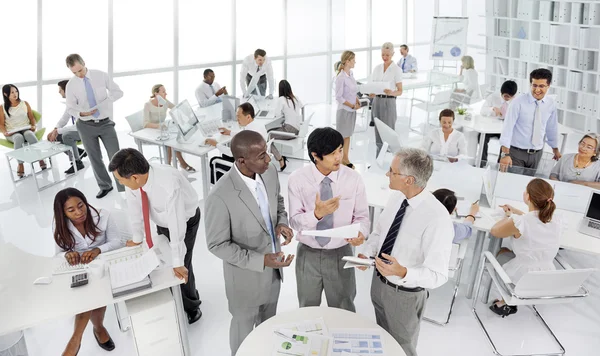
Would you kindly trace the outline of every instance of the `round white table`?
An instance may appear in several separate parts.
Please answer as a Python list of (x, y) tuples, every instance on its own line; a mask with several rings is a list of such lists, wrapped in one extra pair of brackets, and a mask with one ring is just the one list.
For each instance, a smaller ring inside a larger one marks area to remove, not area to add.
[(385, 355), (406, 356), (406, 354), (397, 342), (390, 334), (375, 323), (358, 314), (341, 309), (325, 307), (305, 307), (276, 315), (255, 328), (246, 338), (238, 350), (235, 356), (258, 356), (271, 355), (272, 349), (273, 327), (279, 324), (284, 324), (314, 319), (321, 317), (323, 318), (328, 329), (346, 328), (379, 329), (384, 339)]

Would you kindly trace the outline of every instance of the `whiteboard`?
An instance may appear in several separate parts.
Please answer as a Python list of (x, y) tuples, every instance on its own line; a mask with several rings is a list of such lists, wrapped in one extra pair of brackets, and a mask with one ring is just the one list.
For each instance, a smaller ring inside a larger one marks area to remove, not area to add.
[(461, 57), (466, 54), (467, 46), (467, 41), (468, 17), (434, 17), (433, 22), (431, 46), (431, 59), (444, 60), (460, 60)]

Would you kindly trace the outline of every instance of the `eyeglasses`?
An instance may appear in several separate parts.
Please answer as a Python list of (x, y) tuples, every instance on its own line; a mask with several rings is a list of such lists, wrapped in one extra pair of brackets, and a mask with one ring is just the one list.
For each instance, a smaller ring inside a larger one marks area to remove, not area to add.
[(534, 89), (541, 89), (543, 90), (548, 88), (550, 86), (546, 85), (542, 84), (543, 85), (531, 84), (531, 87)]
[(396, 173), (392, 171), (391, 166), (389, 170), (389, 175), (393, 176), (397, 175), (399, 176), (403, 176), (410, 177), (410, 175), (408, 175), (401, 173)]
[(596, 148), (590, 145), (588, 145), (583, 141), (579, 143), (579, 147), (584, 148), (588, 150), (593, 150)]

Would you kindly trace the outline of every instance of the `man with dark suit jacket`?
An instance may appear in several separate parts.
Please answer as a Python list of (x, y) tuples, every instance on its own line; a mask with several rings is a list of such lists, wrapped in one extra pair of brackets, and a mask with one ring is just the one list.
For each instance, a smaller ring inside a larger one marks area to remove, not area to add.
[[(234, 136), (230, 146), (235, 160), (233, 169), (220, 179), (207, 198), (205, 208), (205, 225), (208, 250), (224, 261), (223, 265), (226, 293), (232, 318), (230, 329), (230, 344), (232, 356), (236, 353), (240, 345), (253, 328), (269, 318), (275, 316), (283, 273), (282, 268), (291, 265), (294, 255), (285, 256), (281, 250), (281, 245), (288, 245), (294, 234), (288, 226), (288, 217), (280, 191), (277, 169), (271, 164), (265, 140), (259, 133), (252, 131), (243, 131)], [(285, 236), (285, 241), (280, 244), (279, 235)]]

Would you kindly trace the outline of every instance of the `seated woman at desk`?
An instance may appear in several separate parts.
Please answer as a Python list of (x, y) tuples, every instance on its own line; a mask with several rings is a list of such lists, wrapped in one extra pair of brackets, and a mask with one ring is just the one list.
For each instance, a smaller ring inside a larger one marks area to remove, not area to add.
[[(491, 235), (498, 238), (509, 238), (508, 243), (510, 249), (502, 248), (498, 254), (497, 259), (502, 264), (505, 271), (515, 285), (522, 276), (531, 271), (543, 271), (555, 269), (553, 261), (559, 249), (560, 244), (561, 224), (560, 218), (554, 214), (557, 205), (553, 202), (554, 194), (552, 186), (543, 179), (535, 178), (529, 182), (523, 195), (523, 200), (528, 207), (527, 214), (509, 205), (501, 205), (507, 217), (497, 222), (490, 231)], [(493, 312), (503, 317), (517, 312), (517, 307), (505, 304), (504, 300), (495, 300), (490, 307)]]
[[(167, 109), (172, 109), (175, 105), (166, 99), (167, 94), (165, 87), (161, 84), (157, 84), (152, 87), (152, 94), (149, 101), (145, 103), (143, 113), (143, 126), (146, 128), (153, 128), (160, 129), (160, 122), (164, 123), (167, 113)], [(188, 172), (194, 173), (197, 171), (185, 161), (181, 152), (176, 152), (176, 156), (182, 168)], [(172, 157), (172, 147), (167, 147), (167, 161), (171, 165)], [(159, 95), (165, 102), (166, 100), (167, 106), (160, 104), (158, 100)]]
[(478, 73), (475, 69), (474, 60), (471, 56), (463, 56), (461, 59), (461, 67), (459, 77), (462, 83), (462, 88), (456, 89), (451, 99), (452, 103), (458, 107), (472, 103), (473, 103), (481, 99), (480, 89), (478, 79)]
[[(286, 80), (281, 80), (279, 83), (279, 96), (277, 100), (277, 107), (276, 112), (284, 118), (284, 121), (280, 127), (270, 129), (269, 131), (279, 131), (291, 133), (297, 135), (299, 132), (300, 126), (302, 119), (302, 109), (304, 105), (302, 103), (293, 93), (290, 83)], [(276, 134), (271, 134), (271, 138), (283, 140), (289, 140), (295, 138)]]
[[(19, 91), (17, 87), (11, 84), (7, 84), (2, 87), (2, 91), (4, 104), (0, 112), (0, 131), (8, 141), (14, 144), (14, 150), (19, 149), (23, 147), (25, 140), (29, 144), (37, 143), (38, 140), (34, 133), (36, 129), (36, 122), (29, 104), (25, 101), (21, 100)], [(24, 178), (24, 166), (22, 161), (18, 161), (17, 174), (19, 178)], [(40, 169), (45, 170), (47, 167), (44, 160), (39, 160)]]
[[(469, 213), (465, 218), (462, 223), (453, 221), (454, 233), (453, 243), (458, 243), (463, 240), (469, 238), (472, 234), (472, 227), (475, 221), (475, 217), (479, 211), (479, 206), (478, 201), (471, 205)], [(457, 202), (458, 200), (454, 192), (448, 189), (442, 188), (432, 193), (441, 204), (448, 210), (449, 214), (453, 214), (456, 210)]]
[(440, 128), (433, 130), (423, 137), (422, 149), (428, 152), (432, 155), (447, 156), (450, 162), (457, 162), (459, 158), (449, 158), (461, 155), (466, 155), (466, 140), (462, 132), (457, 131), (453, 128), (453, 124), (455, 115), (453, 111), (449, 109), (445, 109), (440, 112), (439, 116)]
[(579, 143), (577, 153), (567, 154), (563, 155), (553, 168), (550, 175), (550, 179), (573, 183), (587, 186), (596, 189), (600, 189), (600, 162), (598, 159), (600, 152), (600, 136), (594, 133), (590, 133), (583, 136)]
[[(109, 211), (104, 209), (98, 210), (88, 204), (87, 200), (83, 193), (74, 188), (66, 188), (57, 193), (54, 200), (54, 239), (56, 243), (57, 255), (63, 255), (70, 265), (75, 265), (81, 263), (87, 264), (93, 261), (100, 254), (126, 246), (125, 242), (120, 238), (117, 226)], [(90, 319), (93, 325), (93, 333), (98, 345), (103, 349), (111, 352), (115, 347), (114, 343), (103, 324), (106, 306), (75, 315), (75, 325), (73, 334), (66, 347), (63, 356), (78, 355), (84, 331)]]

